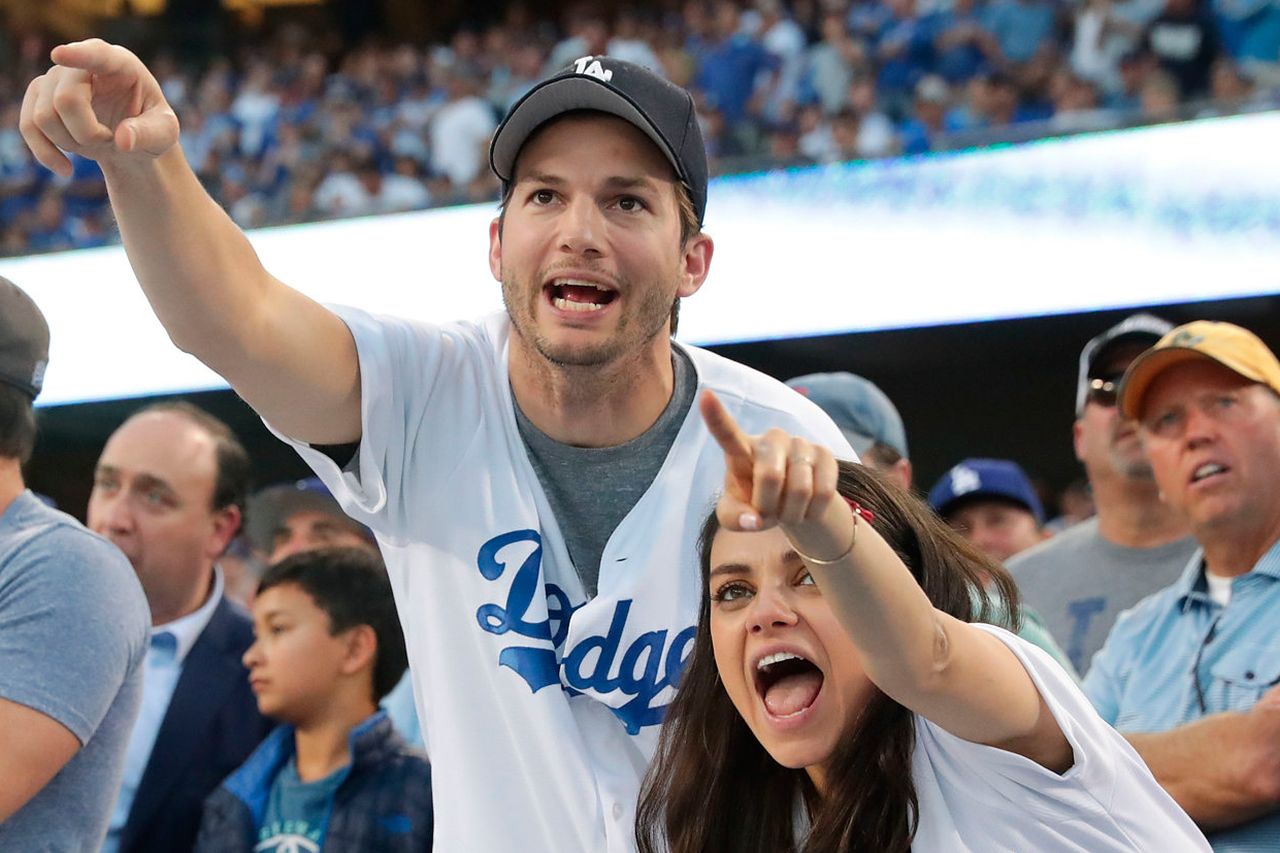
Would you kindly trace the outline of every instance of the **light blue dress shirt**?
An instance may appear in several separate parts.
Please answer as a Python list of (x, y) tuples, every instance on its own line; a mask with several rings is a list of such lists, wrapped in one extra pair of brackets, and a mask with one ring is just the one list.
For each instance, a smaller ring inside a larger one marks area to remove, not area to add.
[(145, 663), (142, 705), (131, 734), (126, 755), (121, 787), (102, 848), (102, 853), (117, 853), (123, 829), (164, 718), (181, 674), (186, 657), (209, 622), (215, 609), (223, 597), (224, 584), (221, 570), (215, 567), (213, 588), (207, 600), (199, 609), (167, 624), (153, 627)]
[[(1280, 683), (1280, 541), (1270, 548), (1250, 572), (1232, 579), (1230, 600), (1225, 607), (1210, 598), (1203, 568), (1203, 551), (1197, 551), (1178, 582), (1144, 599), (1119, 617), (1102, 650), (1097, 654), (1083, 684), (1086, 693), (1104, 719), (1122, 732), (1163, 732), (1218, 712), (1249, 710), (1270, 687)], [(1280, 850), (1280, 811), (1208, 837), (1216, 853), (1248, 853)]]

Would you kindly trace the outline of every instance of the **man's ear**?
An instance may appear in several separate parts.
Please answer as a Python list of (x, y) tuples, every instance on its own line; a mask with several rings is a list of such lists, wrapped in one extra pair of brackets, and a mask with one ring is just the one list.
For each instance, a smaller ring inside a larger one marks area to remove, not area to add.
[(242, 514), (239, 506), (231, 505), (218, 510), (214, 515), (212, 535), (209, 541), (209, 549), (214, 560), (222, 555), (241, 528)]
[(502, 258), (501, 235), (501, 217), (495, 217), (491, 222), (489, 228), (489, 264), (492, 276), (498, 281), (502, 282)]
[(904, 457), (899, 459), (888, 471), (889, 479), (896, 483), (906, 492), (910, 493), (913, 481), (913, 470), (910, 460)]
[(699, 233), (689, 239), (682, 249), (682, 266), (680, 287), (676, 296), (683, 297), (691, 296), (699, 290), (708, 275), (714, 250), (714, 244), (711, 237), (704, 233)]

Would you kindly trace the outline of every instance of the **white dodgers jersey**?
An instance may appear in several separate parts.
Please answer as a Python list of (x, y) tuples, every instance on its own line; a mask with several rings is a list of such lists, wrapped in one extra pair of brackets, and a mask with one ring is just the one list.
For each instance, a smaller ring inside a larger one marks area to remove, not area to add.
[[(692, 406), (656, 479), (610, 537), (602, 556), (597, 596), (588, 601), (517, 428), (507, 371), (509, 324), (505, 315), (439, 327), (337, 309), (355, 337), (361, 370), (363, 434), (357, 458), (346, 471), (308, 446), (292, 442), (352, 517), (374, 529), (388, 567), (404, 629), (417, 703), (433, 768), (436, 850), (445, 853), (619, 853), (634, 850), (634, 818), (639, 785), (655, 746), (659, 726), (692, 645), (701, 590), (695, 543), (701, 525), (724, 481), (723, 455)], [(696, 368), (699, 389), (712, 388), (748, 434), (776, 427), (814, 439), (851, 460), (854, 455), (835, 425), (811, 402), (771, 378), (707, 352), (685, 347)]]

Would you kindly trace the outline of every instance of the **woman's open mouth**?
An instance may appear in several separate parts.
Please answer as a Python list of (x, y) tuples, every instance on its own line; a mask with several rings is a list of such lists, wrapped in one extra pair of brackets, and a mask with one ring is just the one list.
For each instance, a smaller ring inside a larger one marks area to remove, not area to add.
[(824, 682), (824, 675), (818, 667), (799, 655), (791, 652), (776, 652), (760, 659), (756, 666), (755, 685), (768, 715), (778, 722), (800, 720), (817, 700)]

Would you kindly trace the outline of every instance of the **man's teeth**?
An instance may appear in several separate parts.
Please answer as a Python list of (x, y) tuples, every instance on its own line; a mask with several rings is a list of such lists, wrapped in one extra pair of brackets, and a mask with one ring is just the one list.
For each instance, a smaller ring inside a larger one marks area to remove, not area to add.
[(804, 660), (804, 658), (794, 654), (786, 652), (779, 652), (767, 656), (761, 659), (757, 665), (758, 670), (763, 670), (771, 665), (785, 661), (792, 660)]
[(1193, 476), (1193, 480), (1197, 481), (1212, 475), (1226, 471), (1226, 467), (1218, 463), (1205, 463), (1196, 469)]
[(553, 297), (552, 302), (558, 309), (572, 311), (583, 312), (596, 311), (605, 308), (604, 304), (572, 301), (562, 297)]
[(595, 282), (573, 279), (564, 278), (557, 279), (552, 283), (556, 286), (567, 286), (590, 287), (594, 288), (598, 290), (607, 292), (609, 288)]

